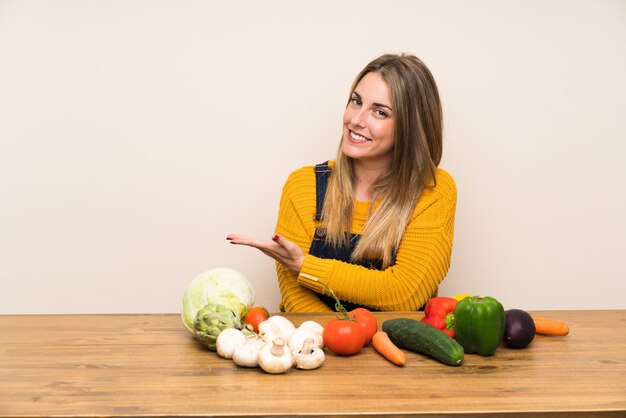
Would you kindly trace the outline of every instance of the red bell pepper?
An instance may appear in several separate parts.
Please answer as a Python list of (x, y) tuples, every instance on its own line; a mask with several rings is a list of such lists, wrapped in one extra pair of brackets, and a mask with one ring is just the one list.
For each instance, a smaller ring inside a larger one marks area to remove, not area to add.
[(458, 300), (448, 297), (433, 297), (427, 303), (424, 312), (424, 316), (421, 321), (441, 330), (455, 339), (454, 322), (454, 313)]

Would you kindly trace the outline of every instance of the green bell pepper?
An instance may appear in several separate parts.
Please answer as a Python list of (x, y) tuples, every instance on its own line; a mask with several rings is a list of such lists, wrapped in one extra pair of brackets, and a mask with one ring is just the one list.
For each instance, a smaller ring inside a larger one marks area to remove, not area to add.
[(494, 298), (488, 297), (471, 296), (459, 301), (455, 310), (455, 327), (456, 339), (463, 347), (466, 353), (476, 353), (483, 356), (489, 356), (493, 355), (500, 344), (503, 338), (505, 319), (505, 312), (502, 304)]

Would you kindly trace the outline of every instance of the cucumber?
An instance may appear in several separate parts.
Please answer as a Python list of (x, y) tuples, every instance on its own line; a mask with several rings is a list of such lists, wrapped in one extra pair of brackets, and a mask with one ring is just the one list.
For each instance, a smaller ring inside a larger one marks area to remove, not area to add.
[(433, 357), (443, 363), (452, 366), (461, 366), (464, 356), (464, 351), (462, 346), (454, 339), (442, 331), (428, 324), (417, 320), (406, 318), (395, 318), (383, 322), (382, 328), (388, 335), (390, 339), (396, 346)]

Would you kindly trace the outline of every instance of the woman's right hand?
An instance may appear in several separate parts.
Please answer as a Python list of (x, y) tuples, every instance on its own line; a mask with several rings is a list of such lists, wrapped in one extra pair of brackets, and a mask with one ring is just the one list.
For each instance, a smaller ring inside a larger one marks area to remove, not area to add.
[(250, 236), (238, 234), (230, 234), (225, 238), (232, 244), (249, 246), (258, 249), (284, 266), (299, 274), (304, 260), (304, 255), (301, 248), (294, 243), (277, 234), (274, 235), (271, 240), (262, 241)]

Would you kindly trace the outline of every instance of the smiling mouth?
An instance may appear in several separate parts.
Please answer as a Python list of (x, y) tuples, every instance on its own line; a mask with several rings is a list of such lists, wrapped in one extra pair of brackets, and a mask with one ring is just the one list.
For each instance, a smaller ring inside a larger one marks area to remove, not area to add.
[(357, 133), (351, 130), (349, 130), (349, 136), (352, 142), (359, 143), (364, 143), (368, 141), (370, 139)]

